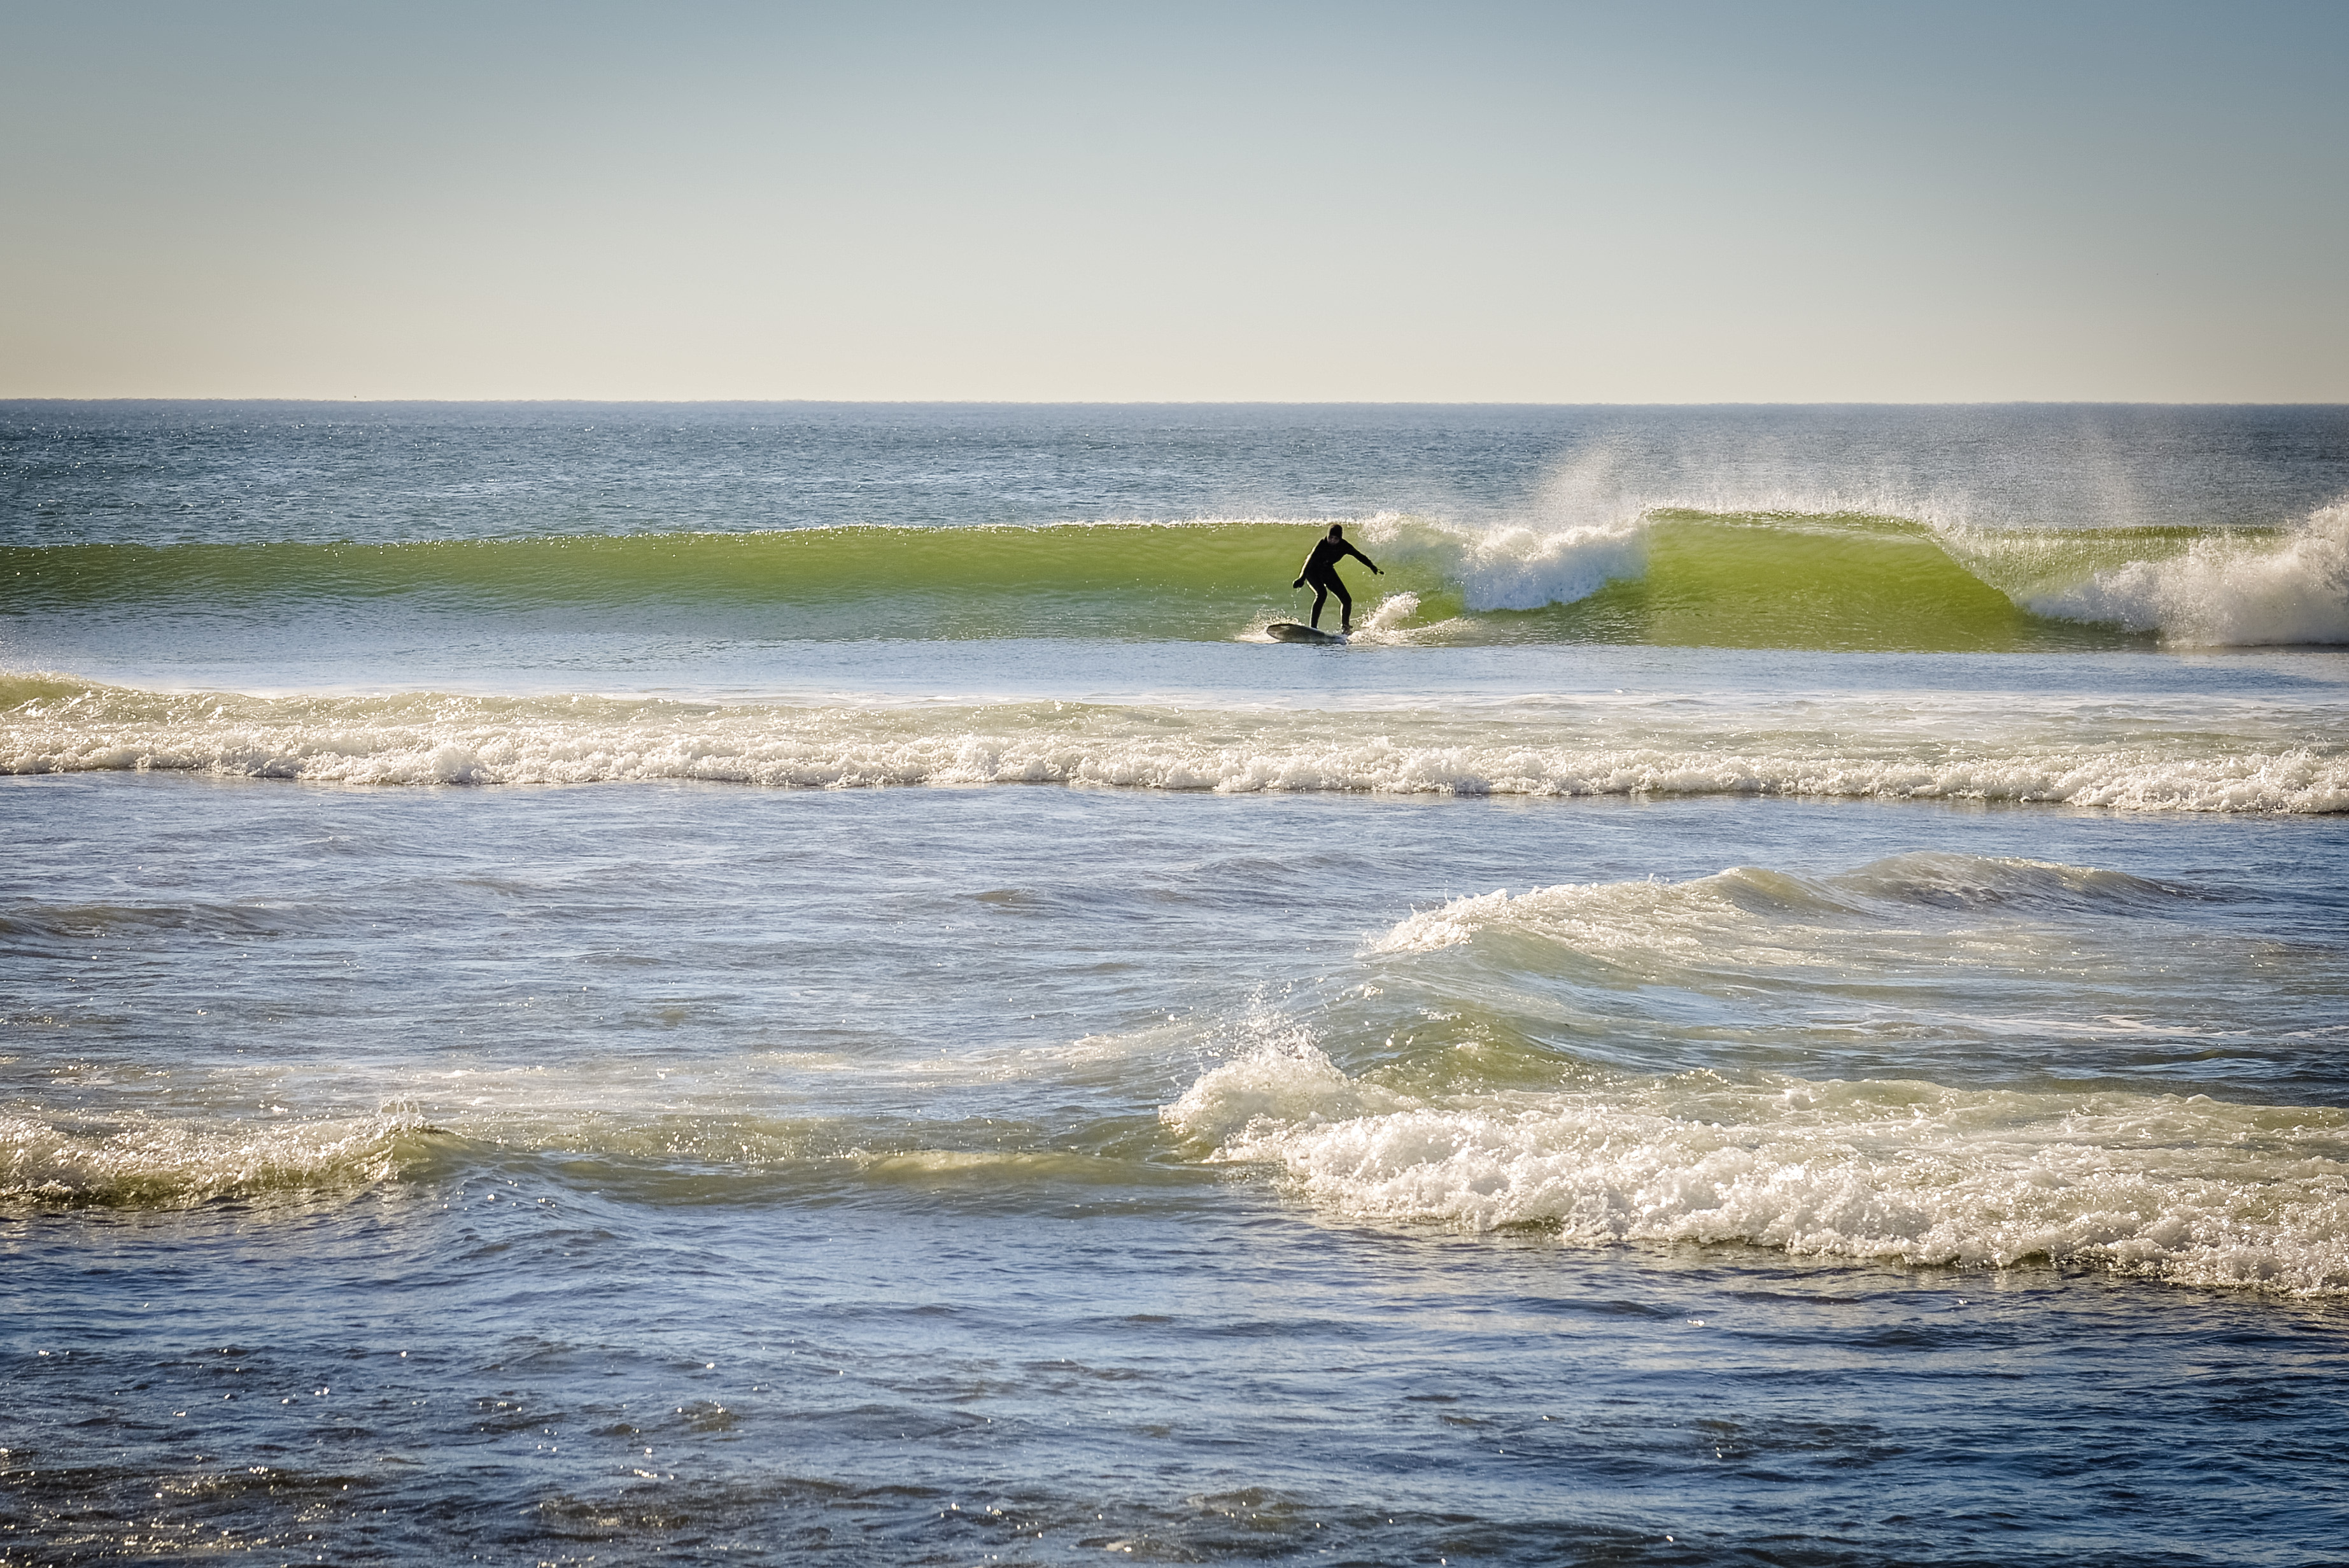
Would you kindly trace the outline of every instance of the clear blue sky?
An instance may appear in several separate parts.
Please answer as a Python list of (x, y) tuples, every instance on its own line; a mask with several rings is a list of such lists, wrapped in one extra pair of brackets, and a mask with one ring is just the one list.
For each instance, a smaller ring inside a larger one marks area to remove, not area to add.
[(1428, 5), (159, 4), (0, 4), (0, 395), (1661, 401), (2072, 400), (2349, 401), (2349, 4)]

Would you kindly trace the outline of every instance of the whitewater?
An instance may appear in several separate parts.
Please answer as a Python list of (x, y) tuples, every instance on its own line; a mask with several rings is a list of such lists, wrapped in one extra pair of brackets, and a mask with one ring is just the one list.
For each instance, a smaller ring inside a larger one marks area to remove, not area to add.
[(0, 767), (16, 774), (123, 770), (373, 784), (577, 784), (681, 779), (785, 787), (1025, 784), (1176, 790), (1555, 795), (1732, 794), (2041, 802), (2142, 811), (2349, 812), (2349, 742), (2305, 692), (2269, 701), (2237, 693), (2176, 700), (2159, 714), (2116, 713), (2102, 697), (1999, 694), (1848, 700), (1824, 723), (1814, 699), (1741, 693), (1549, 696), (1535, 701), (1468, 700), (1447, 708), (1361, 706), (1311, 711), (1261, 698), (1238, 708), (1160, 701), (727, 703), (642, 698), (480, 698), (432, 693), (367, 697), (165, 693), (90, 685), (52, 675), (0, 679)]
[[(1661, 409), (17, 403), (0, 407), (0, 1561), (1081, 1562), (2276, 1563), (2336, 1552), (2349, 1303), (2349, 413), (2327, 408)], [(1304, 550), (1334, 522), (1383, 570), (1349, 565), (1356, 635), (1336, 648), (1274, 642)]]

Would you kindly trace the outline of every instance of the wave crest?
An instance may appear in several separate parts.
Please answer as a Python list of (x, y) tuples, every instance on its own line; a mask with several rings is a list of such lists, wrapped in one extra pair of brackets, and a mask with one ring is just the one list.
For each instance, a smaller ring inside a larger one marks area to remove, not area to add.
[(0, 1210), (82, 1205), (183, 1209), (219, 1199), (354, 1189), (388, 1179), (423, 1154), (420, 1139), (435, 1131), (412, 1109), (395, 1107), (371, 1116), (267, 1122), (159, 1116), (133, 1111), (101, 1121), (53, 1121), (19, 1114), (0, 1115)]
[[(1795, 934), (1811, 929), (1865, 934), (1904, 932), (1950, 918), (1969, 921), (1988, 911), (2068, 914), (2155, 910), (2199, 894), (2110, 870), (2028, 859), (1927, 851), (1900, 854), (1828, 877), (1800, 877), (1763, 867), (1740, 867), (1684, 882), (1641, 881), (1553, 885), (1514, 896), (1504, 890), (1458, 898), (1404, 918), (1371, 945), (1371, 952), (1428, 952), (1469, 942), (1486, 933), (1535, 938), (1605, 958), (1642, 947), (1719, 959), (1754, 952), (1766, 942), (1774, 958), (1791, 951)], [(1840, 971), (1860, 967), (1859, 954), (1844, 946), (1831, 959)]]
[[(493, 698), (423, 693), (367, 697), (166, 693), (86, 684), (64, 696), (43, 676), (29, 697), (0, 709), (0, 774), (156, 770), (363, 784), (537, 784), (675, 780), (808, 787), (1028, 783), (1166, 790), (1551, 795), (1778, 795), (2051, 803), (2141, 811), (2327, 813), (2349, 810), (2349, 744), (2309, 745), (2297, 723), (2178, 722), (2174, 733), (2134, 719), (2126, 734), (2099, 735), (2079, 722), (2038, 722), (2015, 701), (1959, 726), (1984, 732), (1963, 742), (1937, 735), (1905, 707), (1875, 722), (1854, 712), (1827, 731), (1807, 721), (1772, 738), (1713, 726), (1595, 703), (1524, 712), (1230, 711), (1041, 701), (959, 708), (740, 704), (592, 697)], [(22, 691), (0, 676), (0, 702)]]
[(2182, 554), (2168, 559), (2134, 561), (2094, 575), (2083, 583), (2026, 600), (2035, 613), (2154, 632), (2172, 645), (2220, 647), (2349, 643), (2349, 502), (2321, 509), (2299, 529), (2281, 536), (2210, 535), (2195, 539)]
[(2198, 1096), (1961, 1091), (1921, 1083), (1818, 1083), (1785, 1078), (1736, 1085), (1702, 1073), (1639, 1087), (1413, 1100), (1348, 1077), (1317, 1050), (1292, 1048), (1217, 1066), (1160, 1113), (1170, 1127), (1215, 1147), (1214, 1159), (1273, 1164), (1307, 1200), (1352, 1220), (1444, 1223), (1473, 1231), (1537, 1225), (1585, 1247), (1629, 1241), (1748, 1243), (1799, 1255), (1894, 1260), (1922, 1264), (2004, 1265), (2034, 1259), (2096, 1265), (2177, 1282), (2258, 1286), (2302, 1293), (2349, 1293), (2349, 1112), (2232, 1106)]
[[(756, 532), (347, 544), (0, 546), (13, 614), (44, 616), (182, 614), (278, 626), (298, 614), (550, 618), (550, 624), (671, 626), (682, 607), (726, 637), (864, 640), (1064, 637), (1184, 640), (1232, 639), (1297, 609), (1289, 581), (1325, 519), (1205, 518), (1192, 520), (939, 528), (867, 526)], [(2326, 507), (2296, 530), (1992, 530), (1851, 511), (1707, 510), (1659, 506), (1586, 522), (1480, 525), (1390, 513), (1349, 521), (1389, 576), (1366, 581), (1413, 605), (1392, 633), (1444, 628), (1443, 640), (1604, 640), (1661, 645), (1956, 650), (2127, 646), (2151, 637), (2186, 646), (2349, 642), (2349, 504)]]

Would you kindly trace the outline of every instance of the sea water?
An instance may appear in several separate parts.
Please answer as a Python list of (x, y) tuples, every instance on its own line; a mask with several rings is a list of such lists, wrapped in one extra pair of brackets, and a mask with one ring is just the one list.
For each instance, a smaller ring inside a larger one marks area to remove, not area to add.
[[(2349, 1529), (2349, 412), (2324, 409), (1654, 410), (10, 404), (0, 414), (0, 1562), (2336, 1562)], [(1358, 634), (1342, 649), (1272, 643), (1305, 548), (1334, 520), (1385, 572), (1349, 565)]]

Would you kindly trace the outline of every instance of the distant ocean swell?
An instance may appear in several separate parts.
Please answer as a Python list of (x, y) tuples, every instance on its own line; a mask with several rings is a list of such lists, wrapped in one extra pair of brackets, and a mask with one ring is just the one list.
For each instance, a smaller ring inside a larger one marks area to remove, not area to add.
[(1038, 701), (978, 706), (721, 703), (597, 697), (349, 696), (160, 692), (97, 685), (65, 675), (0, 675), (0, 773), (165, 771), (364, 784), (495, 784), (670, 780), (805, 787), (1027, 783), (1168, 790), (1566, 795), (1786, 795), (2037, 802), (2147, 811), (2328, 813), (2349, 811), (2349, 739), (2331, 732), (2322, 715), (2292, 710), (2180, 704), (2163, 719), (2100, 717), (2074, 704), (2003, 701), (1925, 712), (1913, 704), (1848, 701), (1826, 718), (1799, 703), (1708, 719), (1671, 703), (1557, 701), (1459, 709), (1203, 709)]
[[(1592, 639), (1668, 645), (1960, 650), (2139, 645), (2233, 646), (2349, 643), (2349, 504), (2334, 504), (2292, 529), (1984, 530), (1844, 513), (1650, 511), (1587, 526), (1484, 528), (1391, 514), (1353, 521), (1350, 535), (1388, 569), (1383, 579), (1354, 568), (1357, 594), (1392, 601), (1392, 633), (1426, 640)], [(355, 606), (396, 607), (467, 616), (594, 612), (638, 623), (712, 626), (732, 633), (823, 639), (1071, 636), (1219, 640), (1246, 635), (1299, 607), (1287, 586), (1321, 519), (932, 528), (873, 527), (352, 545), (272, 544), (78, 545), (0, 547), (0, 578), (11, 611), (63, 613), (145, 609), (252, 618)]]

